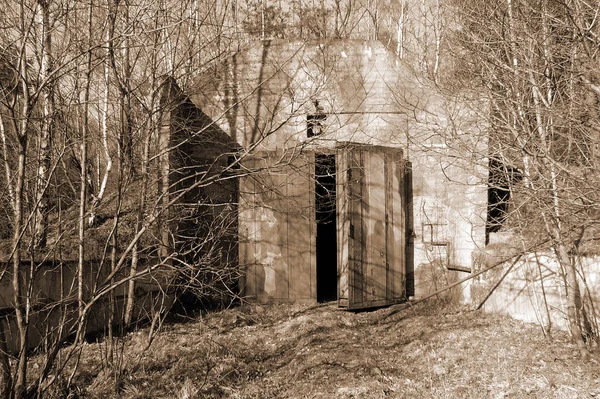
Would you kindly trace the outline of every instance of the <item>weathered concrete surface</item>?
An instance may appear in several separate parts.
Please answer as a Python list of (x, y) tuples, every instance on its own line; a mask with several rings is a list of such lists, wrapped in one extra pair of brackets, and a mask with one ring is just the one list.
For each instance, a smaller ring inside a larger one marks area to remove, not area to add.
[[(550, 327), (564, 329), (568, 329), (564, 275), (560, 266), (553, 254), (549, 252), (527, 253), (515, 263), (513, 268), (485, 303), (484, 308), (487, 311), (507, 314), (517, 319), (539, 324), (544, 328)], [(580, 288), (587, 304), (586, 310), (590, 317), (598, 319), (598, 313), (596, 309), (589, 306), (589, 298), (595, 303), (600, 299), (600, 257), (582, 257), (577, 260), (578, 264)], [(482, 301), (514, 261), (509, 261), (475, 279), (473, 286), (473, 298), (475, 303)], [(486, 254), (488, 264), (493, 264), (501, 260), (504, 255), (502, 250), (497, 247)]]

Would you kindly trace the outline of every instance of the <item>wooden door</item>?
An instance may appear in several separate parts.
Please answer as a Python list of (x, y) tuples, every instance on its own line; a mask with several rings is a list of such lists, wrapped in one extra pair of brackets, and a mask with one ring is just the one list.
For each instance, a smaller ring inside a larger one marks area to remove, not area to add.
[(245, 271), (240, 283), (242, 294), (246, 299), (261, 302), (276, 302), (303, 301), (316, 298), (314, 276), (314, 229), (313, 200), (310, 195), (314, 190), (314, 153), (300, 154), (290, 151), (257, 151), (243, 160), (242, 167), (248, 173), (240, 177), (238, 215), (239, 255), (240, 265)]
[(362, 309), (388, 305), (405, 299), (405, 261), (404, 178), (402, 153), (400, 149), (355, 144), (338, 149), (338, 193), (338, 231), (340, 276), (339, 291), (339, 305), (351, 309)]

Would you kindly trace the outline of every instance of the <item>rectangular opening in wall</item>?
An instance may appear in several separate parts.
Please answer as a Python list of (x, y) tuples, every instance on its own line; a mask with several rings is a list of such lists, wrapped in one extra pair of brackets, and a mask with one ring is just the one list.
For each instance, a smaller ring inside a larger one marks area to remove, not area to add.
[(229, 154), (227, 158), (227, 165), (231, 167), (232, 170), (239, 170), (241, 167), (239, 159), (238, 154)]
[(317, 297), (318, 302), (332, 301), (337, 299), (337, 228), (336, 185), (336, 170), (335, 155), (325, 154), (315, 154), (315, 212), (317, 228), (316, 239)]
[(500, 160), (490, 157), (489, 162), (488, 187), (487, 219), (485, 233), (485, 244), (489, 244), (491, 234), (499, 232), (507, 219), (509, 215), (509, 205), (511, 201), (512, 187), (522, 180), (523, 176), (521, 171), (517, 168), (506, 164)]
[(325, 114), (320, 113), (316, 114), (307, 115), (307, 137), (312, 137), (317, 136), (321, 134), (323, 130), (323, 123), (326, 118)]

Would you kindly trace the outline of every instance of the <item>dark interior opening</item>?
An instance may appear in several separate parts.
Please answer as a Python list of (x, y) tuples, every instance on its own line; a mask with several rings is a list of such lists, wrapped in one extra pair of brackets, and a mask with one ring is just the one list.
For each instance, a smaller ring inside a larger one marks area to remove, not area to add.
[(522, 174), (517, 168), (507, 165), (501, 161), (490, 157), (489, 164), (487, 217), (486, 228), (486, 246), (489, 242), (490, 233), (494, 233), (500, 231), (508, 216), (510, 197), (511, 199), (511, 185), (522, 180)]
[(405, 172), (404, 178), (405, 210), (405, 224), (406, 232), (405, 243), (406, 241), (405, 252), (406, 278), (406, 297), (415, 296), (414, 259), (414, 243), (416, 235), (414, 230), (413, 195), (413, 186), (412, 163), (408, 161), (405, 164), (404, 172)]
[(323, 122), (326, 118), (326, 115), (322, 114), (312, 114), (307, 116), (307, 137), (312, 137), (317, 136), (321, 134), (323, 129)]
[(312, 137), (320, 135), (323, 131), (323, 122), (327, 119), (327, 115), (324, 112), (324, 107), (320, 105), (318, 100), (315, 100), (314, 102), (316, 113), (307, 115), (307, 137)]
[(317, 226), (316, 243), (317, 295), (317, 301), (322, 302), (337, 300), (337, 238), (336, 229), (337, 223), (336, 194), (335, 155), (317, 154), (315, 158), (315, 199), (316, 221)]

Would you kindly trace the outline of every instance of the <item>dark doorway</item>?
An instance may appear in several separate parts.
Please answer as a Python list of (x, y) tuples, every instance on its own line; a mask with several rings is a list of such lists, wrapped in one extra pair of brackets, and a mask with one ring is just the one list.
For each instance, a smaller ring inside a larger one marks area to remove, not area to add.
[(414, 265), (414, 243), (416, 235), (414, 229), (413, 196), (413, 186), (412, 163), (407, 161), (404, 165), (404, 187), (405, 221), (406, 235), (405, 240), (406, 244), (405, 249), (406, 285), (406, 297), (415, 296)]
[(315, 199), (316, 221), (317, 226), (316, 243), (317, 299), (320, 302), (332, 301), (337, 299), (337, 237), (336, 192), (335, 155), (317, 154), (315, 158)]

